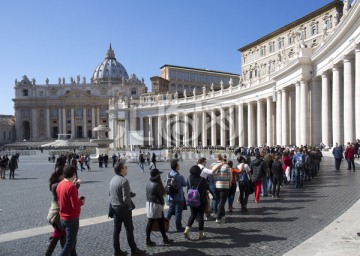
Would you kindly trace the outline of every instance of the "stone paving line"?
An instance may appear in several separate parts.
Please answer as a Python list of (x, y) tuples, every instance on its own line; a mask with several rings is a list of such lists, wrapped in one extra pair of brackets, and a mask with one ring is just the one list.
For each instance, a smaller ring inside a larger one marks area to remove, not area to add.
[[(14, 240), (27, 238), (40, 235), (51, 233), (53, 232), (53, 227), (49, 225), (48, 225), (46, 226), (45, 226), (34, 228), (19, 231), (11, 232), (3, 234), (0, 234), (0, 243), (5, 242), (14, 241)], [(91, 218), (84, 219), (80, 219), (80, 227), (84, 227), (103, 223), (112, 221), (114, 220), (110, 218), (109, 219), (107, 215), (102, 215), (104, 216), (100, 216)], [(134, 217), (142, 215), (146, 213), (146, 208), (139, 208), (141, 209), (137, 209), (133, 210), (132, 216)], [(167, 204), (164, 208), (165, 210), (169, 208), (168, 207)]]

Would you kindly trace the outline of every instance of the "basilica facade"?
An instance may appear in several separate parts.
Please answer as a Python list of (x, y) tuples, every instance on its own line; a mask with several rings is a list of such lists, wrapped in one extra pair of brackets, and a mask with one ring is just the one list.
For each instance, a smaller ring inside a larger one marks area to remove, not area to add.
[[(334, 1), (289, 24), (251, 43), (240, 48), (242, 74), (220, 74), (226, 76), (216, 80), (208, 77), (220, 75), (213, 71), (165, 65), (159, 77), (152, 77), (153, 93), (143, 95), (137, 100), (125, 101), (120, 97), (113, 97), (109, 104), (109, 126), (112, 130), (110, 135), (115, 141), (112, 147), (117, 148), (134, 144), (176, 146), (235, 146), (272, 145), (301, 145), (308, 144), (315, 145), (321, 142), (328, 146), (338, 143), (344, 143), (360, 138), (360, 109), (355, 106), (360, 100), (360, 1)], [(198, 85), (190, 85), (189, 79), (197, 77)]]
[(130, 77), (122, 64), (116, 60), (114, 51), (110, 45), (105, 58), (95, 69), (90, 82), (87, 82), (85, 77), (70, 78), (70, 82), (66, 82), (64, 78), (59, 78), (57, 83), (50, 83), (48, 78), (44, 84), (37, 84), (35, 79), (30, 79), (24, 75), (20, 81), (15, 80), (15, 94), (14, 103), (16, 122), (16, 132), (18, 141), (27, 140), (46, 140), (58, 138), (58, 134), (65, 134), (73, 139), (88, 139), (93, 137), (93, 128), (99, 125), (103, 125), (108, 126), (108, 118), (109, 98), (116, 97), (124, 99), (138, 99), (142, 93), (146, 93), (147, 89), (143, 79), (139, 80), (134, 73)]

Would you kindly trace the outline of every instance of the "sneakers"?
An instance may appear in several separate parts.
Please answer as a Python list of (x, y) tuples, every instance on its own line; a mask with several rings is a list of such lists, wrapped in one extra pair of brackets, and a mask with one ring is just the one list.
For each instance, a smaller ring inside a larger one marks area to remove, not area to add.
[(215, 222), (219, 224), (225, 223), (225, 217), (221, 218), (216, 218), (216, 221)]
[(163, 241), (163, 242), (165, 245), (169, 245), (173, 243), (175, 241), (173, 239), (165, 238)]
[(156, 243), (150, 240), (147, 240), (146, 243), (146, 245), (151, 247), (152, 246), (156, 246)]
[(187, 226), (185, 229), (184, 233), (184, 237), (188, 240), (190, 240), (190, 227)]
[(131, 252), (131, 255), (143, 255), (147, 252), (145, 250), (141, 250), (137, 248), (136, 250)]

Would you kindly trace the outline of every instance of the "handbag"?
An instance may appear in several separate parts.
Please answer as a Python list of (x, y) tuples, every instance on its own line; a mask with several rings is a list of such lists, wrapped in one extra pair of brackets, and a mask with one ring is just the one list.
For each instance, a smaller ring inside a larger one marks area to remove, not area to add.
[(109, 205), (108, 218), (114, 218), (114, 210), (110, 202)]
[[(161, 231), (160, 230), (159, 222), (158, 221), (154, 221), (152, 226), (151, 231), (157, 232)], [(165, 219), (164, 220), (165, 228), (165, 232), (168, 232), (169, 230), (169, 220)]]
[(52, 225), (52, 223), (56, 223), (60, 220), (59, 215), (59, 209), (60, 211), (58, 203), (54, 201), (51, 201), (51, 205), (49, 209), (48, 216), (47, 214), (47, 219)]

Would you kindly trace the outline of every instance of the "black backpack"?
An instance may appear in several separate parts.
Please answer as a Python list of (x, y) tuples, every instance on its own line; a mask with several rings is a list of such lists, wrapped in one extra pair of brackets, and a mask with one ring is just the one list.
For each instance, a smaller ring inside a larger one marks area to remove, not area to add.
[(176, 178), (179, 174), (174, 175), (176, 176), (170, 176), (170, 174), (168, 174), (165, 186), (165, 193), (172, 196), (178, 193), (179, 192), (179, 188), (177, 188), (176, 182)]

